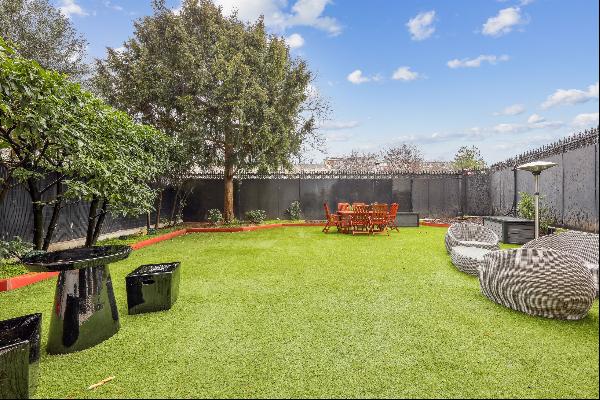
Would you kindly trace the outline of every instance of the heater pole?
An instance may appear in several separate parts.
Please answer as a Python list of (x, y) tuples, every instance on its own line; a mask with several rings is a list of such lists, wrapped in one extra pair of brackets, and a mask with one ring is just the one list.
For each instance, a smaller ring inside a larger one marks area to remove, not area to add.
[(539, 236), (539, 228), (540, 230), (539, 223), (539, 177), (540, 173), (538, 172), (539, 173), (534, 173), (535, 189), (534, 197), (535, 199), (535, 238), (537, 239)]

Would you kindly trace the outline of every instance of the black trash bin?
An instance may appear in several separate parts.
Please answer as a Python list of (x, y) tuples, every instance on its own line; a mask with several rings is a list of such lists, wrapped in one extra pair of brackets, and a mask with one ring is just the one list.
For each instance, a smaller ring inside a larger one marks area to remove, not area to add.
[(39, 370), (41, 327), (42, 315), (38, 313), (6, 320), (0, 322), (0, 399), (19, 398), (29, 398), (34, 392), (37, 386)]
[(129, 314), (135, 314), (166, 310), (170, 309), (177, 299), (179, 290), (180, 274), (180, 262), (173, 262), (171, 263), (153, 264), (143, 265), (138, 268), (126, 276), (126, 284), (128, 307)]

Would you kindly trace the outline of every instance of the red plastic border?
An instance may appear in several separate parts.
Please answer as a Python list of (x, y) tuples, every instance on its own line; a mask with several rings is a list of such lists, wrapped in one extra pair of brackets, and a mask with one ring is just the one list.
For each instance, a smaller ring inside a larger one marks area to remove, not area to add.
[(43, 273), (29, 273), (10, 278), (2, 279), (0, 281), (0, 292), (13, 290), (18, 288), (32, 284), (37, 282), (55, 277), (58, 275), (58, 272), (45, 272)]
[[(223, 228), (188, 228), (175, 231), (136, 243), (131, 245), (132, 249), (136, 250), (167, 240), (190, 233), (228, 232), (232, 232), (253, 231), (280, 227), (309, 226), (324, 226), (324, 223), (280, 223), (276, 224)], [(45, 273), (29, 273), (10, 278), (0, 279), (0, 292), (9, 291), (15, 289), (57, 276), (59, 272), (47, 272)]]

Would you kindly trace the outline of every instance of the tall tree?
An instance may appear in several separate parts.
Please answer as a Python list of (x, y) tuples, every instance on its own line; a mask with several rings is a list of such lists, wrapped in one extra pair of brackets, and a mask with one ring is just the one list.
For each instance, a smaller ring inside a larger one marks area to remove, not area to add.
[(0, 19), (1, 35), (15, 46), (19, 54), (26, 58), (33, 59), (39, 62), (43, 67), (67, 74), (76, 80), (81, 80), (89, 70), (85, 60), (87, 42), (83, 36), (77, 33), (70, 20), (66, 17), (47, 0), (0, 0)]
[(414, 173), (421, 170), (423, 159), (423, 155), (421, 151), (417, 146), (404, 143), (398, 146), (392, 147), (382, 151), (382, 158), (387, 170)]
[[(34, 247), (38, 249), (47, 248), (61, 209), (63, 204), (64, 181), (71, 171), (73, 157), (77, 156), (78, 150), (88, 144), (84, 126), (80, 122), (81, 111), (86, 99), (78, 85), (67, 81), (64, 75), (41, 68), (37, 62), (22, 58), (3, 42), (0, 37), (0, 165), (6, 174), (0, 181), (0, 199), (15, 185), (22, 184), (29, 194), (32, 202)], [(45, 223), (43, 210), (48, 206), (52, 206), (53, 210), (49, 226), (44, 240)]]
[(304, 61), (292, 58), (283, 38), (267, 35), (262, 19), (252, 24), (241, 23), (235, 15), (225, 17), (221, 9), (208, 0), (184, 0), (180, 14), (171, 13), (162, 0), (155, 0), (154, 15), (137, 21), (135, 35), (125, 43), (125, 51), (117, 53), (110, 50), (107, 61), (98, 63), (97, 86), (110, 102), (178, 137), (193, 150), (195, 165), (221, 168), (224, 173), (224, 213), (227, 220), (233, 219), (233, 180), (237, 173), (250, 170), (265, 171), (291, 166), (291, 157), (299, 154), (303, 143), (317, 142), (316, 123), (327, 110), (327, 106), (311, 87), (313, 76)]
[(480, 153), (480, 150), (475, 146), (461, 146), (455, 156), (453, 162), (453, 167), (457, 170), (480, 170), (485, 168), (486, 164)]
[[(99, 235), (109, 204), (115, 212), (125, 214), (148, 211), (155, 195), (146, 183), (160, 171), (169, 144), (165, 136), (160, 134), (153, 128), (136, 124), (124, 113), (116, 111), (57, 72), (44, 69), (37, 62), (20, 57), (0, 39), (0, 170), (6, 171), (0, 181), (1, 195), (20, 183), (30, 194), (33, 218), (33, 244), (36, 249), (48, 249), (64, 202), (83, 199), (91, 201), (88, 244), (93, 244)], [(52, 206), (51, 220), (46, 221), (44, 209)]]

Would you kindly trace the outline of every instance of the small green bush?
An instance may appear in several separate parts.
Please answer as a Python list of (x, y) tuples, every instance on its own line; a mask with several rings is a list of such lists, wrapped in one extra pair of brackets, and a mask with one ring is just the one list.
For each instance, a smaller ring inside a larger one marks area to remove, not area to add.
[[(517, 212), (520, 217), (532, 220), (535, 220), (535, 197), (527, 192), (519, 192), (520, 199), (517, 205)], [(546, 233), (548, 228), (554, 221), (554, 219), (549, 208), (543, 204), (543, 196), (540, 196), (539, 216), (540, 230), (542, 233)]]
[(15, 236), (12, 241), (0, 241), (0, 263), (6, 263), (10, 259), (20, 259), (32, 252), (33, 246), (31, 243), (23, 241), (19, 236)]
[(266, 212), (263, 210), (253, 210), (245, 213), (245, 219), (248, 221), (253, 224), (261, 224), (266, 218)]
[(210, 223), (215, 224), (215, 225), (220, 223), (223, 221), (223, 217), (221, 211), (218, 209), (209, 209), (207, 218)]
[(294, 201), (286, 211), (286, 212), (289, 216), (291, 220), (300, 220), (302, 212), (301, 211), (301, 205), (299, 201)]

